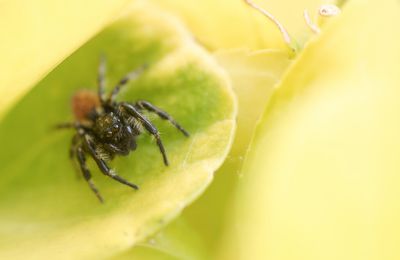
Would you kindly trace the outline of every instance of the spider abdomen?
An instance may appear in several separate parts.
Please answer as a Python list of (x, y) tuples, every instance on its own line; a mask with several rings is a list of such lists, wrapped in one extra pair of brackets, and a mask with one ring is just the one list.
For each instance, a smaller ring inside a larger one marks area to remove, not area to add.
[(100, 106), (100, 102), (98, 96), (95, 92), (88, 90), (80, 90), (74, 94), (71, 101), (73, 114), (77, 121), (82, 122), (88, 120), (89, 120), (89, 116), (92, 112), (96, 110), (96, 108)]

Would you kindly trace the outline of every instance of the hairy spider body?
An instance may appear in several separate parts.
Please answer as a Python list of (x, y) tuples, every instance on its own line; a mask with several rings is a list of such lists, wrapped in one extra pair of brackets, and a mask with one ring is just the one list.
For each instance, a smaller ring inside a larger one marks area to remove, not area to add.
[(154, 137), (161, 153), (165, 165), (169, 165), (167, 156), (157, 128), (152, 123), (142, 112), (145, 110), (149, 112), (154, 113), (163, 119), (168, 121), (186, 136), (189, 136), (188, 132), (179, 125), (169, 114), (147, 101), (141, 100), (134, 103), (124, 102), (117, 102), (116, 98), (121, 88), (131, 80), (135, 78), (143, 71), (144, 67), (138, 69), (128, 74), (120, 80), (111, 93), (106, 98), (105, 93), (105, 62), (102, 60), (99, 67), (98, 82), (98, 93), (86, 90), (79, 91), (72, 97), (72, 109), (75, 117), (75, 121), (71, 123), (66, 123), (58, 125), (59, 128), (74, 128), (76, 132), (71, 141), (70, 154), (70, 158), (78, 162), (82, 173), (89, 186), (102, 203), (103, 199), (98, 190), (91, 179), (91, 174), (86, 164), (86, 158), (88, 154), (96, 163), (101, 172), (113, 179), (134, 189), (138, 189), (138, 186), (125, 180), (110, 169), (106, 162), (113, 159), (116, 156), (125, 156), (137, 148), (136, 138), (145, 131)]

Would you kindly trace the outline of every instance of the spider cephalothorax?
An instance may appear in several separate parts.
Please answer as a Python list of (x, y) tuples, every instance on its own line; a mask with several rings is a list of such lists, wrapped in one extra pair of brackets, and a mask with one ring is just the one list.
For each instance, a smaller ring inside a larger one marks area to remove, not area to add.
[(92, 190), (102, 203), (103, 199), (98, 190), (92, 181), (90, 172), (86, 164), (86, 156), (88, 155), (93, 158), (102, 173), (121, 183), (138, 190), (138, 186), (125, 180), (110, 169), (106, 162), (118, 155), (127, 155), (132, 151), (136, 149), (136, 137), (145, 131), (155, 137), (158, 146), (163, 158), (164, 164), (168, 166), (168, 160), (164, 147), (157, 129), (147, 117), (141, 113), (144, 110), (154, 113), (163, 119), (167, 120), (186, 136), (189, 136), (188, 132), (181, 127), (169, 114), (148, 102), (143, 100), (137, 101), (135, 103), (123, 102), (117, 102), (115, 99), (122, 87), (127, 84), (129, 80), (135, 78), (143, 71), (143, 67), (136, 70), (128, 74), (123, 78), (120, 81), (109, 95), (105, 96), (105, 82), (104, 78), (105, 72), (105, 63), (103, 60), (99, 65), (98, 84), (98, 93), (86, 90), (79, 91), (74, 96), (72, 100), (72, 107), (76, 121), (72, 123), (59, 124), (59, 128), (74, 128), (76, 132), (72, 139), (70, 150), (70, 157), (78, 161), (82, 174)]

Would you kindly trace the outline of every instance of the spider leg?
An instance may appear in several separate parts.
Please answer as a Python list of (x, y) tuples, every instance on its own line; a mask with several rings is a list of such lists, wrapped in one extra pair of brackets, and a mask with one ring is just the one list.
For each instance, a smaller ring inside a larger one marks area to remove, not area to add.
[(77, 168), (76, 161), (74, 159), (76, 155), (77, 147), (79, 141), (80, 135), (78, 134), (76, 134), (72, 137), (69, 152), (69, 156), (72, 161), (78, 179), (80, 176)]
[(69, 155), (70, 159), (73, 159), (75, 155), (76, 149), (79, 139), (80, 136), (77, 134), (76, 134), (72, 137), (70, 146)]
[(63, 122), (65, 123), (60, 123), (56, 125), (55, 126), (56, 129), (66, 129), (73, 128), (77, 129), (81, 127), (81, 125), (77, 122)]
[(88, 182), (89, 186), (101, 203), (105, 202), (104, 201), (97, 188), (92, 181), (91, 178), (92, 177), (88, 168), (87, 167), (86, 162), (86, 158), (85, 154), (82, 149), (82, 147), (78, 147), (76, 150), (77, 154), (76, 153), (77, 157), (81, 170), (81, 171), (86, 181)]
[(72, 129), (70, 128), (76, 129), (76, 130), (78, 133), (78, 135), (82, 136), (89, 128), (83, 125), (78, 122), (68, 122), (64, 123), (61, 123), (54, 126), (55, 129)]
[(87, 135), (85, 135), (84, 138), (84, 142), (88, 152), (94, 160), (102, 172), (104, 174), (121, 183), (131, 187), (136, 190), (140, 188), (136, 185), (131, 183), (126, 180), (118, 175), (108, 167), (104, 160), (100, 158), (95, 149), (93, 144), (89, 139)]
[(104, 56), (100, 56), (100, 61), (98, 69), (98, 95), (99, 99), (102, 104), (105, 102), (104, 97), (105, 90), (106, 84), (105, 80), (106, 68), (106, 61)]
[(144, 65), (130, 72), (121, 79), (110, 94), (106, 102), (109, 103), (111, 103), (115, 101), (115, 99), (123, 86), (124, 86), (130, 81), (135, 79), (146, 69), (147, 65)]
[(186, 136), (188, 137), (189, 135), (189, 133), (174, 120), (168, 113), (157, 107), (149, 102), (142, 100), (140, 100), (136, 102), (135, 106), (140, 109), (144, 109), (150, 112), (152, 112), (158, 115), (160, 118), (168, 121)]
[(139, 120), (139, 121), (149, 133), (155, 137), (158, 146), (161, 153), (163, 157), (164, 164), (167, 166), (169, 165), (168, 159), (163, 145), (161, 140), (160, 135), (157, 129), (145, 116), (141, 114), (139, 110), (132, 105), (124, 102), (120, 104), (120, 107), (128, 112), (130, 115)]

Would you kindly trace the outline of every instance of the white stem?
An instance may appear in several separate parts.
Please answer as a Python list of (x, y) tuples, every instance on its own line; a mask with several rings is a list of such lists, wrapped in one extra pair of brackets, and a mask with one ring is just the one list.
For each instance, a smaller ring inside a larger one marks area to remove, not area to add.
[(308, 26), (314, 33), (319, 34), (320, 32), (320, 28), (314, 23), (313, 22), (310, 17), (309, 13), (307, 9), (305, 9), (303, 14), (304, 16), (304, 20), (305, 18), (306, 23)]
[(246, 4), (247, 4), (258, 11), (264, 15), (269, 19), (277, 26), (281, 33), (286, 44), (291, 48), (292, 48), (292, 41), (287, 31), (284, 27), (274, 16), (264, 9), (260, 7), (250, 0), (244, 0)]

